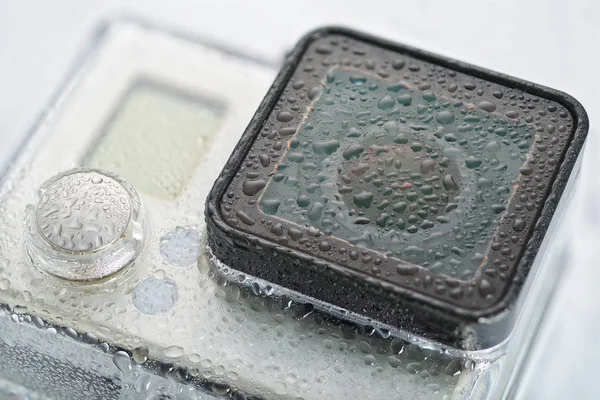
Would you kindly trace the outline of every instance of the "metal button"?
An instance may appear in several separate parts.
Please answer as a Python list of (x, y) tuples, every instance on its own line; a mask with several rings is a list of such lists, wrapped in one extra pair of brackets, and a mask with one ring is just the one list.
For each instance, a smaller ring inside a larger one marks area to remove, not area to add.
[(70, 252), (92, 252), (97, 251), (114, 242), (123, 235), (131, 215), (131, 207), (127, 192), (118, 182), (111, 178), (94, 171), (67, 175), (55, 181), (46, 191), (38, 203), (36, 211), (36, 220), (38, 228), (44, 238), (53, 246), (59, 250)]
[(137, 192), (134, 187), (115, 174), (101, 170), (80, 168), (67, 171), (52, 178), (41, 186), (38, 204), (28, 206), (27, 219), (28, 233), (26, 243), (27, 253), (33, 265), (52, 275), (69, 280), (80, 281), (98, 280), (110, 276), (132, 264), (144, 247), (146, 226), (143, 208)]

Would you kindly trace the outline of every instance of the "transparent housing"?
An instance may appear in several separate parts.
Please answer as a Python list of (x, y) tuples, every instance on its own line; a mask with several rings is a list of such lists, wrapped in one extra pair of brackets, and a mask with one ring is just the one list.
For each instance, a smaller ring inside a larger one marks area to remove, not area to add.
[[(478, 351), (454, 349), (315, 300), (236, 271), (216, 260), (207, 246), (203, 208), (206, 196), (274, 77), (275, 69), (145, 25), (123, 21), (107, 26), (90, 55), (37, 126), (3, 176), (0, 191), (0, 304), (0, 391), (30, 399), (135, 399), (158, 398), (189, 399), (233, 398), (290, 399), (477, 399), (510, 398), (551, 292), (561, 270), (556, 261), (560, 246), (555, 239), (579, 165), (574, 171), (539, 252), (519, 302), (524, 306), (510, 338), (494, 348)], [(33, 218), (46, 189), (74, 168), (98, 169), (135, 190), (127, 190), (130, 199), (139, 197), (140, 212), (116, 236), (86, 247), (55, 242)], [(100, 274), (86, 275), (79, 268), (89, 262), (85, 269), (112, 252), (118, 252), (121, 243), (129, 250), (129, 258), (110, 264), (119, 266)]]

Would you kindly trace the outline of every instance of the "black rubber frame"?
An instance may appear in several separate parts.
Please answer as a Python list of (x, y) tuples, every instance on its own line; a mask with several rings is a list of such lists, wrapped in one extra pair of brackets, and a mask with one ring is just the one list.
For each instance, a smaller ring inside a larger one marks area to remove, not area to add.
[[(205, 207), (209, 242), (216, 256), (231, 267), (318, 299), (329, 302), (367, 316), (457, 348), (473, 350), (494, 346), (507, 338), (519, 309), (513, 306), (529, 273), (583, 144), (589, 128), (588, 117), (582, 105), (568, 94), (503, 74), (341, 27), (325, 27), (307, 34), (288, 55), (275, 81), (245, 131), (242, 137), (212, 189)], [(375, 46), (406, 55), (557, 103), (567, 109), (573, 120), (571, 138), (546, 196), (544, 206), (535, 219), (535, 226), (511, 276), (500, 290), (501, 296), (491, 304), (484, 304), (480, 307), (469, 307), (436, 298), (413, 290), (395, 286), (345, 268), (242, 230), (226, 222), (220, 209), (220, 202), (290, 79), (308, 47), (315, 41), (330, 35), (342, 35)], [(478, 324), (480, 317), (489, 321), (484, 325)], [(327, 296), (333, 286), (338, 294)], [(302, 285), (307, 280), (311, 281), (311, 285)], [(347, 299), (340, 302), (339, 295)]]

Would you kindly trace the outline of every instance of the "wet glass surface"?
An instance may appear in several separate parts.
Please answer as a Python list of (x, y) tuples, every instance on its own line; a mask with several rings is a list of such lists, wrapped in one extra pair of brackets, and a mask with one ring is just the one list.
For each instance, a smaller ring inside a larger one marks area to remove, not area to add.
[[(328, 73), (321, 95), (312, 104), (297, 134), (289, 139), (289, 147), (263, 194), (259, 204), (262, 211), (302, 226), (312, 226), (357, 246), (366, 248), (461, 279), (470, 279), (484, 258), (493, 230), (497, 227), (532, 142), (531, 127), (517, 124), (493, 113), (494, 103), (480, 104), (478, 109), (466, 106), (461, 102), (440, 97), (431, 91), (421, 91), (404, 82), (389, 83), (378, 77), (351, 69), (335, 68)], [(276, 117), (285, 123), (289, 113), (282, 111)]]

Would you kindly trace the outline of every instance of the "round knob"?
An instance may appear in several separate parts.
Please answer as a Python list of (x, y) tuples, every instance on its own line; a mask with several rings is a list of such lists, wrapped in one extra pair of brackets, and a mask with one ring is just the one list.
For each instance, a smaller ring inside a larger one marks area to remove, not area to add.
[(54, 182), (48, 187), (37, 205), (36, 214), (37, 227), (42, 235), (49, 243), (60, 251), (71, 252), (92, 252), (97, 251), (117, 241), (124, 233), (131, 215), (131, 204), (127, 192), (122, 185), (112, 178), (95, 171), (89, 171), (70, 174), (62, 177)]
[(113, 274), (130, 264), (136, 259), (142, 249), (145, 235), (145, 226), (142, 207), (138, 194), (132, 186), (117, 175), (104, 171), (92, 169), (75, 169), (59, 174), (41, 185), (38, 206), (28, 206), (28, 225), (27, 251), (32, 261), (36, 266), (53, 275), (70, 280), (93, 280), (103, 278)]

